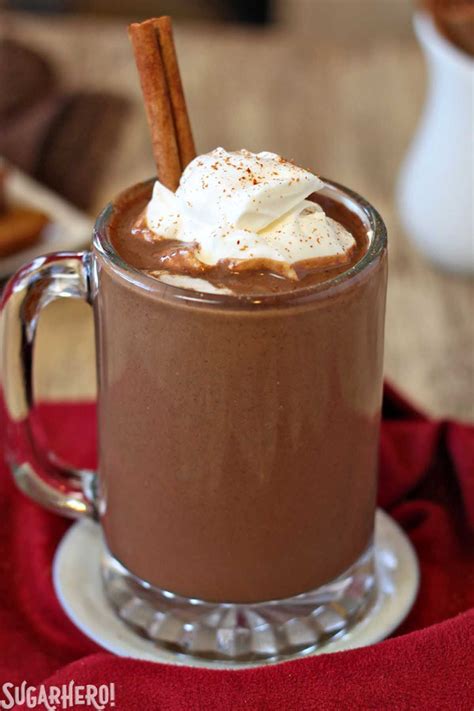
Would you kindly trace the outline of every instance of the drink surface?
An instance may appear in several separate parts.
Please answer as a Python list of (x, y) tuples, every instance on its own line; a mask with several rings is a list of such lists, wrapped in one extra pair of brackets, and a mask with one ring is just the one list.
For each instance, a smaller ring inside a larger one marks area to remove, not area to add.
[(115, 249), (128, 264), (164, 282), (179, 285), (189, 289), (223, 292), (241, 296), (276, 294), (301, 290), (324, 282), (344, 272), (359, 261), (369, 247), (367, 225), (340, 200), (336, 200), (325, 194), (325, 185), (317, 176), (274, 153), (252, 153), (244, 149), (231, 152), (217, 148), (194, 159), (186, 168), (174, 193), (156, 180), (152, 191), (144, 185), (128, 191), (119, 198), (109, 229), (109, 238)]
[(160, 278), (165, 274), (180, 274), (207, 281), (217, 290), (229, 291), (237, 296), (271, 294), (276, 294), (297, 291), (323, 283), (346, 271), (360, 260), (367, 251), (369, 244), (367, 229), (358, 215), (336, 200), (320, 193), (311, 194), (310, 200), (322, 207), (326, 215), (344, 227), (354, 237), (355, 245), (343, 259), (327, 258), (297, 263), (295, 267), (298, 279), (290, 279), (269, 269), (247, 269), (243, 271), (231, 271), (225, 263), (207, 266), (190, 263), (188, 258), (189, 248), (185, 243), (170, 239), (156, 240), (141, 218), (150, 199), (151, 187), (138, 186), (120, 197), (116, 204), (116, 209), (109, 226), (109, 238), (115, 250), (126, 263), (152, 276)]

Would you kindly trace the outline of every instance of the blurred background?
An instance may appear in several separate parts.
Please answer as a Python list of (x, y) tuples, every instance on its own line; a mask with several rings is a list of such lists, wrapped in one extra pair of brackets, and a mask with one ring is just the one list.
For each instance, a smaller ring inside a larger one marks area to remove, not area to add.
[[(412, 28), (413, 0), (120, 0), (5, 0), (0, 23), (5, 49), (0, 57), (0, 154), (93, 217), (120, 189), (154, 174), (154, 168), (138, 80), (126, 29), (127, 23), (162, 14), (172, 14), (179, 60), (198, 152), (222, 145), (228, 149), (272, 150), (358, 191), (376, 206), (388, 224), (390, 243), (390, 279), (387, 316), (386, 375), (396, 386), (434, 416), (474, 419), (474, 285), (469, 277), (441, 270), (422, 255), (403, 228), (395, 197), (397, 177), (423, 110), (427, 89), (427, 70)], [(84, 304), (58, 303), (50, 305), (41, 322), (36, 382), (41, 397), (63, 399), (93, 396), (95, 388), (91, 315)], [(38, 55), (48, 68), (35, 68), (19, 47)], [(18, 86), (29, 76), (23, 92)]]

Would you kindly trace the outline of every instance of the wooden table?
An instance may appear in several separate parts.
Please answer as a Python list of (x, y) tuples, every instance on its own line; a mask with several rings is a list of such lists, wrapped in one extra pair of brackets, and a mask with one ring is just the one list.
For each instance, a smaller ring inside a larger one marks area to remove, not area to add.
[[(270, 149), (287, 156), (323, 175), (345, 183), (367, 197), (379, 209), (388, 224), (390, 240), (390, 276), (386, 336), (386, 376), (433, 415), (468, 419), (474, 417), (474, 340), (473, 319), (474, 287), (471, 281), (438, 272), (418, 254), (401, 229), (393, 199), (399, 166), (421, 111), (425, 90), (425, 74), (421, 55), (409, 31), (392, 35), (387, 27), (363, 43), (346, 35), (344, 42), (320, 32), (285, 31), (278, 24), (266, 30), (194, 24), (177, 27), (177, 45), (199, 152), (221, 145), (229, 148)], [(65, 86), (104, 88), (126, 94), (135, 102), (123, 140), (110, 162), (110, 167), (97, 198), (97, 209), (122, 188), (153, 173), (151, 153), (134, 65), (123, 22), (10, 15), (7, 19), (8, 32), (43, 51), (55, 60)], [(93, 396), (95, 387), (92, 320), (87, 305), (63, 301), (49, 306), (40, 326), (36, 380), (41, 397), (66, 399)]]

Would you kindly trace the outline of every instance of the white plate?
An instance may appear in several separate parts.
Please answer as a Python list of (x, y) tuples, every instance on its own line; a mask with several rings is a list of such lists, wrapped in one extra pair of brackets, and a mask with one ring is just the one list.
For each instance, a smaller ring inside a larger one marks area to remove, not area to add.
[[(260, 666), (277, 663), (272, 661), (248, 662), (209, 661), (190, 657), (162, 649), (136, 634), (117, 617), (107, 602), (102, 587), (99, 568), (103, 545), (101, 530), (98, 525), (87, 519), (76, 523), (68, 530), (56, 551), (53, 566), (53, 578), (55, 590), (63, 609), (75, 625), (86, 635), (102, 647), (119, 655), (156, 662), (217, 669), (231, 669)], [(411, 609), (418, 590), (419, 580), (419, 571), (417, 559), (409, 539), (399, 526), (383, 510), (378, 510), (376, 515), (375, 542), (378, 588), (378, 595), (375, 603), (366, 617), (342, 637), (329, 643), (313, 654), (333, 652), (369, 645), (384, 639), (401, 623)], [(295, 655), (285, 661), (303, 656)]]
[(92, 238), (93, 221), (89, 217), (43, 186), (39, 184), (16, 168), (8, 164), (5, 185), (6, 198), (8, 202), (38, 209), (50, 216), (50, 223), (45, 227), (39, 240), (33, 245), (4, 258), (0, 258), (0, 279), (6, 278), (16, 271), (24, 264), (39, 256), (50, 252), (61, 251), (76, 251), (86, 247)]

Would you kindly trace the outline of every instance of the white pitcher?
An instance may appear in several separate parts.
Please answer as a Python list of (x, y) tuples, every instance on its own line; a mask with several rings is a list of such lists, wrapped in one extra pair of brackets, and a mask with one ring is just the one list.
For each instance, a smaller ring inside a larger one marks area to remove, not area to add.
[(474, 61), (470, 56), (458, 49), (440, 34), (431, 18), (423, 13), (416, 13), (414, 20), (415, 31), (425, 55), (429, 74), (429, 90), (423, 115), (399, 176), (398, 191), (398, 205), (403, 226), (422, 252), (441, 267), (461, 273), (474, 273)]

